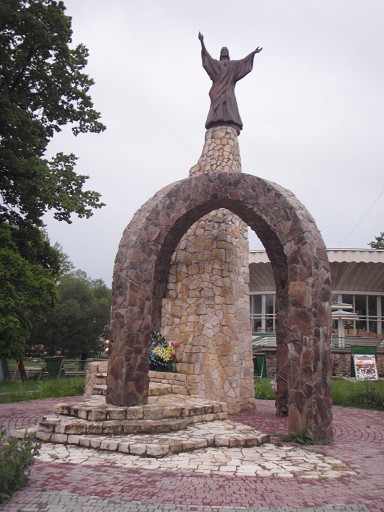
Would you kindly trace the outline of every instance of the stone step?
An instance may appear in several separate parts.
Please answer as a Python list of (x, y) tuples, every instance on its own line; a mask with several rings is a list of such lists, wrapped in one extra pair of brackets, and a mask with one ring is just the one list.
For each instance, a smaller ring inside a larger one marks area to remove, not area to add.
[[(186, 386), (176, 384), (177, 381), (168, 381), (172, 383), (170, 384), (162, 382), (150, 382), (149, 387), (149, 396), (156, 396), (168, 394), (177, 394), (188, 395), (188, 391)], [(92, 389), (94, 395), (101, 395), (105, 396), (107, 387), (105, 383), (98, 382), (94, 384)]]
[(12, 437), (23, 437), (27, 434), (33, 434), (42, 441), (49, 442), (69, 444), (101, 450), (112, 451), (145, 457), (163, 457), (170, 454), (212, 447), (248, 447), (257, 446), (270, 441), (270, 436), (257, 431), (246, 425), (225, 420), (223, 421), (214, 421), (207, 423), (199, 423), (187, 426), (185, 430), (174, 432), (149, 434), (119, 435), (88, 435), (52, 432), (45, 432), (36, 427), (11, 432)]
[(201, 421), (212, 421), (212, 419), (225, 419), (227, 416), (227, 404), (221, 402), (205, 400), (198, 397), (193, 397), (181, 395), (169, 395), (149, 397), (148, 404), (131, 407), (120, 407), (105, 403), (105, 398), (101, 396), (94, 395), (89, 397), (83, 402), (56, 404), (52, 410), (56, 415), (69, 416), (90, 421), (127, 420), (163, 420), (178, 418), (190, 418), (215, 415), (215, 418)]
[(187, 375), (185, 374), (169, 372), (161, 372), (149, 370), (149, 377), (151, 382), (161, 382), (171, 384), (185, 385), (187, 381)]
[(64, 417), (60, 415), (52, 415), (44, 417), (39, 425), (39, 430), (36, 436), (39, 440), (55, 442), (57, 436), (74, 434), (79, 435), (93, 435), (97, 434), (106, 435), (139, 434), (151, 434), (176, 431), (184, 429), (191, 423), (213, 421), (221, 418), (222, 413), (181, 418), (164, 418), (156, 420), (149, 419), (135, 420), (118, 420), (96, 421), (90, 421), (78, 418)]
[(107, 385), (105, 384), (94, 384), (92, 390), (93, 388), (93, 395), (100, 395), (105, 396), (106, 394)]

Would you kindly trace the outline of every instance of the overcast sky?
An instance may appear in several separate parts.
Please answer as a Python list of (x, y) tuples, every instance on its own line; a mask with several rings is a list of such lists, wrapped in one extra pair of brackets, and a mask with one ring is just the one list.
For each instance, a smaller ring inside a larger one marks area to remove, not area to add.
[[(86, 71), (96, 82), (89, 92), (108, 129), (104, 133), (73, 136), (68, 128), (57, 135), (49, 146), (50, 153), (73, 151), (79, 158), (76, 172), (90, 176), (86, 187), (100, 192), (107, 206), (98, 210), (90, 220), (74, 218), (71, 226), (46, 217), (47, 230), (52, 243), (59, 242), (77, 268), (84, 270), (93, 278), (101, 278), (110, 286), (115, 255), (123, 231), (137, 209), (163, 186), (187, 177), (189, 169), (197, 162), (203, 147), (211, 81), (201, 66), (199, 32), (203, 32), (208, 51), (218, 59), (221, 46), (227, 46), (232, 59), (242, 58), (260, 45), (264, 50), (255, 56), (253, 71), (237, 84), (236, 94), (244, 127), (239, 139), (243, 171), (276, 182), (292, 191), (314, 216), (328, 248), (366, 247), (384, 228), (384, 29), (384, 4), (383, 0), (195, 0), (65, 0), (68, 15), (72, 16), (73, 42), (85, 44), (91, 53)], [(260, 248), (258, 241), (252, 236), (250, 248)]]

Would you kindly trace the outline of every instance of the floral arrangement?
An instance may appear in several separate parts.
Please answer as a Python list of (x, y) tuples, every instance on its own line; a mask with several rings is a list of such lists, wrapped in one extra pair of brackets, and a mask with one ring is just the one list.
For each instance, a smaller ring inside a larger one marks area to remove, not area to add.
[(169, 362), (174, 360), (176, 358), (175, 349), (172, 345), (167, 347), (160, 346), (156, 346), (153, 351), (156, 356), (160, 359), (165, 362)]
[(172, 344), (168, 344), (163, 336), (158, 332), (151, 332), (150, 355), (150, 369), (157, 371), (174, 371), (176, 360), (176, 349), (177, 345)]

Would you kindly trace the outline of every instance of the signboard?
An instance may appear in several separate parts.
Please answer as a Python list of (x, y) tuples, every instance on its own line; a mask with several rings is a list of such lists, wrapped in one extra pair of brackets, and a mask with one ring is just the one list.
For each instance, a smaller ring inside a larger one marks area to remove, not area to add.
[(378, 375), (376, 363), (376, 359), (374, 355), (362, 354), (354, 354), (353, 357), (355, 370), (356, 380), (378, 380)]

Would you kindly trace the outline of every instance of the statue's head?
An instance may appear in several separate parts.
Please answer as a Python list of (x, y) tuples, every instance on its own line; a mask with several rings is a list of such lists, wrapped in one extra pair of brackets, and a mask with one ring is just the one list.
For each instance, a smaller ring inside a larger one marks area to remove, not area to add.
[(228, 48), (226, 47), (222, 47), (220, 54), (220, 60), (230, 60)]

